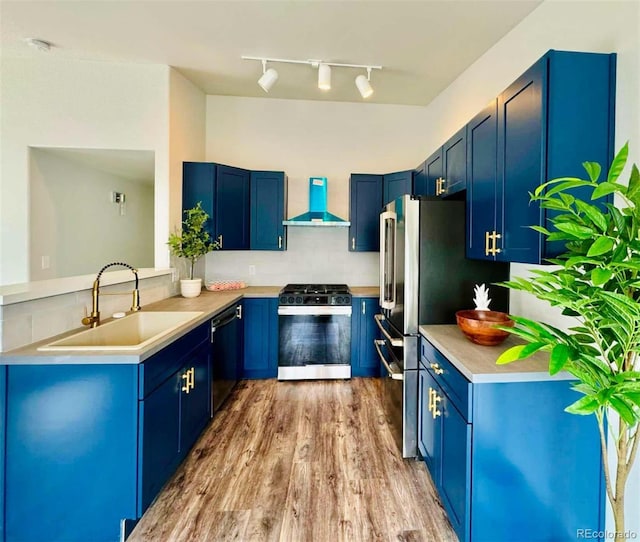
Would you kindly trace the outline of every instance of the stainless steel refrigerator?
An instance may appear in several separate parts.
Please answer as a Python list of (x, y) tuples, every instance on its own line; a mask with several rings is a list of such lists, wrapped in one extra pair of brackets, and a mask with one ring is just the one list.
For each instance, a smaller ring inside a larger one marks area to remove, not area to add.
[(426, 324), (454, 324), (456, 310), (473, 308), (474, 285), (483, 283), (490, 288), (491, 309), (508, 312), (508, 290), (490, 284), (509, 279), (509, 263), (472, 260), (465, 259), (465, 202), (427, 198), (418, 198), (406, 195), (389, 202), (380, 216), (380, 305), (383, 311), (375, 317), (384, 338), (374, 342), (383, 366), (385, 410), (403, 457), (417, 457), (418, 364), (419, 360), (419, 326)]

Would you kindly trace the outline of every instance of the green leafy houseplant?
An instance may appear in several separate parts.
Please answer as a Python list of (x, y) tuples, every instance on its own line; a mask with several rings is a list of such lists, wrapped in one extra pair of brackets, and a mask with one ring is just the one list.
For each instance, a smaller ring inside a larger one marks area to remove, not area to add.
[[(613, 510), (617, 536), (624, 532), (625, 489), (628, 476), (638, 452), (640, 411), (640, 255), (640, 175), (637, 166), (633, 164), (627, 186), (618, 182), (628, 157), (628, 144), (624, 145), (613, 161), (606, 179), (599, 181), (601, 166), (592, 162), (583, 163), (588, 179), (566, 177), (552, 180), (538, 187), (531, 197), (531, 201), (539, 201), (542, 208), (553, 210), (550, 229), (532, 225), (550, 241), (566, 242), (566, 252), (548, 262), (560, 267), (552, 271), (535, 270), (529, 279), (517, 277), (501, 285), (516, 290), (524, 291), (563, 309), (563, 314), (576, 318), (576, 325), (565, 332), (553, 326), (517, 316), (511, 317), (517, 324), (512, 328), (503, 328), (523, 338), (527, 344), (511, 347), (498, 358), (497, 363), (502, 364), (525, 358), (538, 351), (549, 351), (549, 372), (553, 375), (564, 369), (578, 381), (572, 388), (583, 396), (566, 408), (567, 412), (580, 415), (595, 415), (598, 424), (607, 495)], [(575, 198), (570, 192), (579, 186), (591, 191), (591, 201), (613, 194), (623, 203), (618, 207), (606, 202), (603, 211), (592, 203)], [(610, 471), (607, 459), (607, 445), (616, 448), (615, 477)], [(617, 420), (609, 418), (612, 410), (617, 414)]]
[(204, 229), (204, 225), (210, 216), (202, 209), (201, 202), (198, 202), (195, 207), (184, 211), (185, 219), (182, 223), (182, 228), (181, 235), (175, 232), (170, 234), (168, 243), (171, 253), (179, 257), (185, 258), (190, 262), (189, 273), (189, 279), (193, 281), (194, 268), (196, 263), (201, 257), (214, 249), (218, 248), (217, 242), (211, 240), (209, 233)]

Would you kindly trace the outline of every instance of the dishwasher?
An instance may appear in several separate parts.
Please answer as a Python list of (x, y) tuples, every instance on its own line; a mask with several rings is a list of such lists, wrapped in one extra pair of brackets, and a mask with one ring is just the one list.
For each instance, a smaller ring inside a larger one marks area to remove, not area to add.
[(230, 394), (240, 378), (242, 353), (241, 348), (241, 332), (242, 304), (239, 303), (230, 307), (211, 320), (211, 417), (217, 412)]

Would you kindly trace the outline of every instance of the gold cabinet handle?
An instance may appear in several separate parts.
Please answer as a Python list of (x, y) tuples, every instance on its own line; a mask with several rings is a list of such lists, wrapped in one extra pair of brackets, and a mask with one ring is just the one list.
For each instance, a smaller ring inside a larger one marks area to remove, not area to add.
[(435, 363), (431, 363), (430, 366), (438, 376), (444, 373), (444, 369), (440, 368), (439, 364)]
[(223, 248), (223, 236), (221, 233), (218, 237), (219, 250)]
[(282, 236), (278, 236), (278, 248), (281, 249), (282, 247)]
[(487, 230), (485, 233), (485, 254), (487, 257), (490, 253), (490, 234)]
[(429, 412), (432, 412), (434, 405), (433, 398), (435, 391), (433, 388), (429, 387), (429, 391), (428, 408)]
[(501, 239), (501, 234), (499, 234), (494, 231), (493, 233), (494, 241), (494, 247), (493, 245), (494, 254), (497, 254), (501, 252), (501, 248), (497, 248), (497, 239)]
[(195, 386), (195, 368), (193, 367), (188, 370), (182, 375), (182, 379), (186, 381), (182, 387), (182, 391), (186, 392), (188, 394)]
[(366, 305), (364, 300), (360, 303), (362, 303), (362, 314), (365, 315), (366, 313)]
[(441, 180), (440, 187), (440, 194), (442, 194), (446, 193), (446, 187), (445, 189), (446, 179), (442, 178)]
[(432, 413), (433, 419), (435, 419), (439, 416), (441, 416), (442, 412), (437, 408), (437, 404), (442, 400), (442, 397), (438, 396), (437, 392), (434, 389), (433, 396)]
[(242, 305), (237, 305), (236, 310), (236, 317), (241, 320), (242, 318)]
[(436, 196), (440, 195), (440, 190), (441, 178), (437, 178), (436, 181), (436, 190), (435, 194)]
[(352, 250), (355, 250), (355, 237), (352, 237), (351, 246), (352, 246)]
[(186, 372), (182, 374), (182, 379), (185, 381), (182, 387), (182, 391), (187, 393), (187, 395), (190, 391), (189, 380), (189, 371), (186, 371)]
[(501, 239), (501, 234), (497, 233), (495, 230), (490, 233), (486, 231), (485, 244), (485, 255), (491, 255), (495, 256), (497, 254), (501, 252), (501, 248), (497, 248), (497, 239)]

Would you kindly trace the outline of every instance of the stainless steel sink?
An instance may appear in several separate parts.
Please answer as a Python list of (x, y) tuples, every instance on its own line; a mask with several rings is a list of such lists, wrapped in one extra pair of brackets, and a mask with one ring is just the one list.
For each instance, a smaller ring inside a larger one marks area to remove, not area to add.
[(63, 350), (74, 351), (135, 350), (140, 349), (203, 314), (201, 311), (181, 312), (146, 312), (142, 311), (101, 325), (95, 328), (85, 330), (39, 347), (38, 351), (59, 351)]

